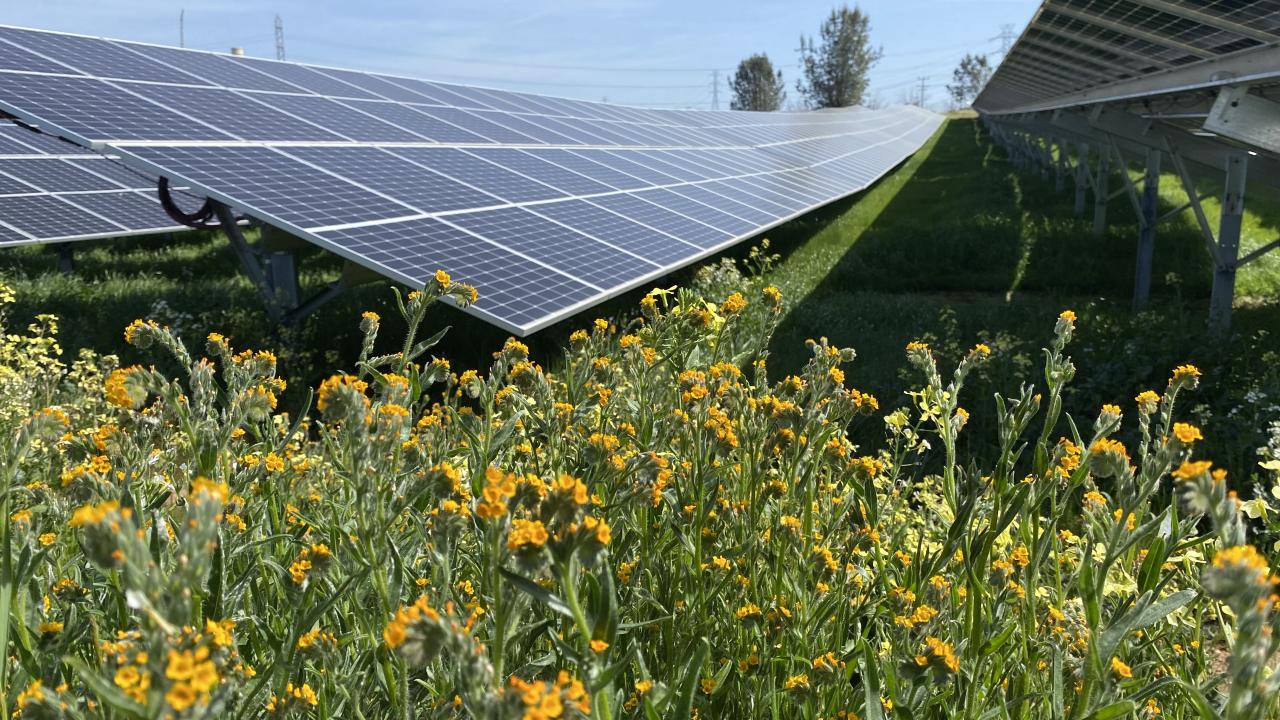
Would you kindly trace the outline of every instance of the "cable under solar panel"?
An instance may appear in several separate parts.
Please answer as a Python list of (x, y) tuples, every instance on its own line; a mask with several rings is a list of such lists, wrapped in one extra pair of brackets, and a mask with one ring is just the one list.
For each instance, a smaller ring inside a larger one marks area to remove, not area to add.
[[(806, 211), (861, 190), (918, 149), (942, 122), (939, 115), (913, 107), (762, 113), (650, 110), (118, 41), (0, 27), (0, 107), (31, 124), (97, 151), (118, 156), (133, 169), (160, 176), (401, 282), (422, 286), (439, 267), (476, 286), (481, 296), (473, 313), (522, 335), (732, 245)], [(72, 208), (100, 220), (104, 205), (95, 199)], [(103, 173), (79, 180), (87, 187), (116, 180), (117, 174)], [(67, 162), (56, 173), (77, 170)]]

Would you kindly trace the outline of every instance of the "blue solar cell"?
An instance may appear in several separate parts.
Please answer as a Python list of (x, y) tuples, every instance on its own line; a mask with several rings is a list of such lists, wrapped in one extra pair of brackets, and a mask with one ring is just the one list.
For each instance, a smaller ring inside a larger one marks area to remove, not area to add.
[(375, 95), (360, 88), (298, 64), (259, 59), (240, 56), (232, 56), (227, 59), (320, 95), (348, 98), (373, 99)]
[(619, 194), (592, 198), (587, 201), (623, 216), (627, 218), (668, 234), (687, 243), (706, 249), (722, 244), (732, 238), (731, 234), (645, 201), (631, 194)]
[(28, 183), (48, 192), (67, 192), (124, 189), (118, 184), (59, 159), (49, 158), (47, 159), (0, 159), (0, 172)]
[(618, 171), (645, 181), (646, 185), (661, 185), (676, 184), (682, 182), (677, 178), (663, 173), (629, 159), (626, 155), (609, 151), (608, 150), (573, 150), (574, 153)]
[[(175, 83), (200, 84), (201, 80), (193, 76), (132, 52), (112, 42), (88, 37), (57, 34), (13, 28), (0, 28), (0, 38), (74, 68), (84, 74), (101, 77)], [(64, 68), (48, 72), (67, 72)]]
[(653, 189), (632, 193), (637, 197), (712, 226), (734, 236), (739, 236), (750, 233), (758, 226), (746, 220), (666, 189)]
[(625, 218), (583, 200), (572, 199), (564, 201), (526, 206), (527, 210), (565, 225), (583, 234), (627, 251), (661, 265), (677, 264), (699, 253), (701, 248)]
[(62, 201), (54, 196), (32, 196), (0, 197), (0, 218), (7, 224), (38, 238), (51, 239), (124, 232), (123, 227)]
[(125, 92), (100, 80), (33, 75), (0, 74), (0, 103), (20, 107), (25, 117), (49, 123), (61, 130), (95, 140), (232, 140), (231, 136), (188, 118), (166, 110), (156, 104)]
[(156, 179), (130, 169), (115, 161), (99, 156), (94, 158), (64, 161), (81, 169), (108, 178), (116, 185), (128, 188), (153, 190), (156, 186)]
[(23, 182), (18, 178), (13, 177), (6, 175), (0, 175), (0, 195), (29, 194), (42, 192), (39, 189), (30, 184)]
[(775, 174), (750, 176), (742, 179), (744, 183), (758, 187), (784, 197), (792, 197), (798, 199), (804, 207), (826, 202), (832, 198), (826, 193), (810, 191), (793, 182), (788, 181)]
[(512, 203), (563, 198), (565, 194), (547, 185), (507, 170), (455, 148), (396, 147), (389, 149), (399, 156), (452, 178), (463, 182)]
[(542, 119), (535, 116), (506, 113), (500, 114), (492, 113), (487, 116), (508, 128), (542, 143), (556, 145), (581, 145), (585, 143), (581, 140), (558, 133), (537, 123)]
[(717, 183), (707, 183), (705, 184), (677, 186), (669, 189), (671, 192), (693, 199), (754, 223), (760, 226), (768, 225), (783, 215), (767, 210), (756, 205), (751, 205), (738, 201), (718, 192), (722, 190), (732, 193), (732, 189), (719, 187)]
[[(713, 192), (718, 195), (723, 196), (734, 202), (752, 207), (768, 213), (774, 219), (787, 216), (794, 212), (794, 208), (771, 202), (755, 194), (747, 192), (741, 187), (735, 187), (722, 181), (716, 181), (693, 186), (682, 186), (676, 189), (682, 193), (691, 188), (702, 188)], [(750, 190), (758, 193), (758, 188), (750, 186)]]
[(746, 197), (765, 201), (780, 208), (779, 215), (789, 215), (803, 209), (808, 206), (809, 202), (791, 195), (784, 195), (745, 181), (744, 179), (728, 179), (720, 182), (723, 186), (731, 187), (742, 195), (739, 199), (745, 201)]
[(428, 213), (506, 204), (504, 200), (450, 179), (377, 148), (327, 147), (291, 147), (281, 149), (287, 154), (317, 165), (367, 187), (373, 188)]
[(554, 118), (542, 116), (527, 116), (522, 118), (528, 122), (567, 138), (571, 139), (572, 143), (561, 143), (565, 144), (598, 145), (610, 145), (614, 144), (599, 135), (586, 132), (581, 128), (569, 124), (566, 118)]
[[(236, 92), (215, 88), (197, 88), (155, 85), (133, 85), (130, 89), (167, 107), (197, 118), (208, 118), (222, 130), (245, 140), (282, 140), (337, 141), (343, 138), (316, 125), (264, 105)], [(265, 96), (271, 98), (284, 96)]]
[(683, 164), (679, 165), (660, 158), (655, 151), (631, 150), (611, 151), (616, 155), (638, 164), (645, 165), (666, 175), (674, 177), (679, 181), (687, 182), (707, 180), (714, 177), (705, 171), (696, 170)]
[(0, 122), (0, 137), (3, 141), (4, 154), (25, 154), (78, 155), (91, 155), (91, 151), (57, 137), (9, 123)]
[(611, 168), (574, 152), (562, 149), (553, 149), (530, 148), (523, 151), (590, 178), (618, 190), (626, 190), (646, 187), (650, 184), (636, 177)]
[(263, 147), (157, 147), (130, 147), (131, 153), (175, 173), (184, 179), (227, 197), (235, 198), (237, 203), (275, 219), (304, 229), (410, 216), (415, 213), (413, 209)]
[(83, 208), (107, 217), (133, 231), (157, 232), (176, 229), (182, 227), (168, 216), (156, 198), (137, 192), (119, 192), (94, 193), (76, 194), (65, 198)]
[(418, 100), (412, 102), (438, 106), (473, 107), (478, 105), (472, 100), (450, 92), (437, 84), (422, 80), (382, 75), (378, 75), (380, 79), (403, 88), (420, 96)]
[(520, 208), (509, 207), (472, 213), (452, 215), (445, 218), (448, 222), (563, 272), (576, 279), (601, 289), (634, 281), (657, 270), (659, 265), (623, 252)]
[(410, 283), (426, 284), (437, 269), (445, 269), (455, 280), (475, 285), (480, 298), (472, 308), (492, 320), (518, 331), (553, 314), (564, 311), (596, 295), (598, 291), (564, 274), (459, 229), (429, 218), (394, 223), (322, 232), (320, 237)]
[[(28, 72), (81, 74), (73, 68), (25, 50), (9, 42), (0, 42), (0, 70), (10, 70)], [(6, 34), (0, 32), (0, 40), (6, 39)]]
[(312, 96), (255, 93), (246, 95), (257, 101), (304, 119), (351, 140), (367, 142), (422, 142), (429, 139), (400, 128), (334, 100)]
[(436, 142), (449, 143), (488, 143), (487, 139), (414, 109), (418, 106), (403, 105), (379, 101), (342, 100), (343, 103)]
[(470, 153), (504, 168), (527, 176), (558, 189), (570, 195), (588, 195), (615, 191), (615, 188), (605, 185), (565, 168), (553, 164), (521, 150), (512, 148), (473, 148), (466, 151)]
[(425, 102), (426, 98), (422, 95), (395, 84), (380, 76), (368, 73), (330, 68), (309, 68), (313, 71), (357, 87), (381, 98), (398, 102), (417, 103)]
[(2, 224), (0, 224), (0, 246), (8, 246), (31, 243), (32, 239), (16, 230)]
[(304, 92), (301, 88), (255, 70), (226, 56), (213, 53), (130, 43), (118, 43), (121, 47), (184, 70), (202, 78), (210, 84), (230, 88), (282, 92)]
[(415, 107), (418, 111), (474, 133), (494, 142), (508, 144), (539, 144), (537, 140), (500, 124), (502, 113), (463, 110), (458, 108), (436, 107)]

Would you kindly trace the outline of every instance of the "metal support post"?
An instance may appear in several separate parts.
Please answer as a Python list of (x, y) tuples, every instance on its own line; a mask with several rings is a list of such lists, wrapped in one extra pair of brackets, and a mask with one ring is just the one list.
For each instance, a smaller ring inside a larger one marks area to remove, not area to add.
[(1066, 160), (1066, 143), (1061, 138), (1057, 138), (1053, 142), (1057, 149), (1057, 158), (1055, 164), (1055, 192), (1062, 194), (1065, 190), (1065, 186), (1067, 169)]
[(296, 255), (292, 250), (273, 251), (268, 258), (268, 281), (276, 301), (286, 308), (294, 308), (298, 307), (300, 300), (299, 278)]
[(234, 215), (228, 207), (221, 203), (215, 203), (215, 210), (221, 228), (226, 235), (232, 250), (240, 262), (246, 274), (263, 297), (267, 313), (271, 319), (278, 322), (283, 318), (283, 310), (277, 301), (270, 282), (256, 254), (246, 240)]
[(1145, 172), (1140, 206), (1138, 246), (1137, 250), (1133, 304), (1135, 310), (1143, 308), (1149, 299), (1152, 281), (1152, 271), (1155, 243), (1155, 233), (1158, 221), (1159, 182), (1161, 166), (1161, 153), (1154, 149), (1148, 149), (1146, 155)]
[(1108, 182), (1110, 173), (1109, 162), (1109, 155), (1103, 151), (1099, 151), (1098, 165), (1094, 183), (1094, 212), (1092, 233), (1094, 237), (1101, 237), (1106, 230), (1106, 221), (1107, 207), (1110, 197), (1108, 189)]
[(1225, 184), (1218, 233), (1214, 276), (1210, 304), (1209, 326), (1211, 333), (1224, 336), (1230, 327), (1234, 295), (1236, 270), (1238, 266), (1240, 238), (1244, 207), (1244, 197), (1248, 158), (1243, 153), (1230, 157), (1227, 163)]
[(1074, 213), (1079, 217), (1084, 215), (1086, 204), (1086, 190), (1088, 185), (1089, 163), (1089, 145), (1083, 142), (1078, 144), (1075, 170), (1074, 174), (1075, 192), (1075, 200)]
[(74, 274), (75, 268), (74, 252), (71, 243), (58, 243), (53, 246), (57, 256), (57, 266), (60, 273), (68, 275)]

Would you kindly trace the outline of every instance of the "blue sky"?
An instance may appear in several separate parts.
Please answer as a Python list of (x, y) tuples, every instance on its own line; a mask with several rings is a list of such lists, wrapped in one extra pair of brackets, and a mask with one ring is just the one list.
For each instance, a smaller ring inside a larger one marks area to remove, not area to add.
[[(273, 3), (218, 0), (39, 0), (28, 3), (4, 3), (0, 23), (178, 45), (178, 9), (185, 9), (186, 46), (219, 51), (242, 45), (251, 56), (274, 57), (274, 15), (283, 16), (288, 59), (450, 81), (646, 106), (710, 108), (712, 100), (712, 69), (721, 68), (720, 103), (727, 108), (726, 76), (739, 60), (754, 52), (767, 52), (784, 74), (792, 98), (797, 75), (796, 50), (800, 34), (814, 34), (834, 3), (830, 0), (557, 0), (553, 2), (516, 2), (509, 0), (277, 0)], [(901, 102), (917, 94), (920, 76), (928, 77), (927, 103), (940, 106), (945, 100), (944, 85), (957, 61), (968, 51), (998, 53), (1001, 25), (1010, 24), (1019, 33), (1038, 5), (1037, 0), (865, 0), (860, 3), (871, 19), (873, 41), (884, 49), (884, 58), (872, 74), (872, 95), (885, 103)]]

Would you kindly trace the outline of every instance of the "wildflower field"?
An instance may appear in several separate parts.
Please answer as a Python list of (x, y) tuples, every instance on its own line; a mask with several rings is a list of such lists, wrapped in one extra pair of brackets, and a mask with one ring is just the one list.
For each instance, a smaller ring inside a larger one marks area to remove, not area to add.
[[(393, 353), (374, 355), (383, 319), (370, 311), (358, 320), (365, 350), (346, 373), (331, 374), (292, 413), (277, 405), (285, 386), (270, 350), (239, 348), (227, 337), (185, 338), (150, 320), (124, 328), (126, 342), (175, 373), (86, 353), (67, 363), (59, 353), (56, 318), (41, 316), (24, 332), (9, 327), (0, 350), (0, 459), (5, 475), (0, 595), (3, 713), (16, 718), (308, 717), (647, 718), (1265, 718), (1277, 715), (1272, 557), (1249, 543), (1249, 525), (1223, 471), (1197, 452), (1205, 431), (1181, 418), (1202, 371), (1180, 364), (1160, 385), (1075, 419), (1062, 413), (1076, 314), (1045, 318), (1041, 379), (966, 409), (958, 404), (962, 386), (994, 353), (978, 343), (953, 366), (940, 367), (927, 343), (908, 344), (909, 402), (889, 407), (857, 388), (855, 353), (817, 338), (796, 375), (771, 373), (767, 348), (784, 306), (780, 290), (755, 279), (722, 297), (655, 289), (629, 322), (598, 321), (571, 334), (555, 374), (531, 362), (527, 346), (510, 339), (483, 372), (456, 369), (436, 355), (450, 339), (422, 321), (434, 302), (471, 303), (475, 291), (439, 273), (434, 284), (393, 303), (407, 332)], [(995, 460), (981, 465), (961, 443), (977, 413), (993, 417)], [(853, 446), (850, 432), (876, 441)]]

